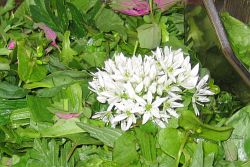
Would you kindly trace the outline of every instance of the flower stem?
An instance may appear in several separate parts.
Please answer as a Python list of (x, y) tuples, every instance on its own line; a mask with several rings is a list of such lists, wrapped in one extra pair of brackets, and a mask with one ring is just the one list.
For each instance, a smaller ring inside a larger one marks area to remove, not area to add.
[(138, 41), (136, 41), (135, 46), (133, 51), (133, 55), (137, 54), (136, 53), (136, 51), (138, 47)]
[(179, 165), (180, 159), (185, 146), (185, 145), (187, 142), (189, 136), (189, 132), (186, 132), (185, 135), (183, 142), (181, 144), (178, 154), (176, 161), (176, 165), (174, 166), (178, 167)]
[(154, 23), (154, 19), (153, 6), (153, 0), (149, 0), (150, 10), (150, 14), (152, 22), (153, 23)]

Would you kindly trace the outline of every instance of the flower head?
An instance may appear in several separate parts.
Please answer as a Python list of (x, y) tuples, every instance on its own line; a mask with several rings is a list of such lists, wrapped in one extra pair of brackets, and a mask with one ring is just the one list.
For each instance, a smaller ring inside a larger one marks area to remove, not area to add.
[(11, 40), (8, 45), (8, 49), (10, 50), (14, 49), (16, 44), (15, 41)]
[(125, 1), (121, 0), (113, 0), (111, 3), (111, 7), (115, 10), (121, 12), (121, 13), (133, 16), (138, 16), (145, 15), (149, 13), (150, 9), (148, 2), (144, 0), (129, 0)]
[(170, 7), (174, 5), (181, 0), (154, 0), (154, 2), (161, 11), (165, 11), (170, 8)]
[[(113, 9), (120, 12), (121, 13), (133, 16), (139, 16), (146, 15), (150, 13), (150, 6), (148, 0), (125, 0), (127, 1), (121, 0), (112, 0), (111, 3), (111, 5), (112, 9)], [(157, 8), (158, 8), (162, 11), (165, 11), (175, 4), (181, 0), (153, 0), (153, 3), (155, 3)]]
[(37, 24), (39, 28), (43, 30), (47, 39), (51, 41), (50, 45), (55, 47), (58, 48), (58, 46), (56, 42), (57, 35), (56, 32), (55, 32), (50, 28), (46, 25), (42, 23), (39, 23)]
[(171, 117), (178, 117), (179, 115), (176, 109), (179, 108), (184, 107), (182, 100), (186, 91), (194, 92), (193, 101), (194, 110), (197, 114), (196, 103), (204, 103), (209, 101), (208, 96), (213, 94), (206, 85), (209, 76), (202, 78), (198, 83), (199, 76), (198, 74), (199, 68), (198, 64), (192, 68), (190, 62), (189, 56), (185, 57), (181, 50), (173, 50), (167, 46), (163, 49), (157, 48), (156, 51), (152, 52), (152, 56), (145, 55), (142, 59), (141, 55), (137, 56), (127, 57), (121, 53), (114, 56), (114, 59), (107, 60), (103, 69), (98, 69), (97, 73), (93, 73), (93, 80), (89, 84), (89, 88), (97, 94), (97, 100), (102, 103), (108, 103), (108, 107), (106, 111), (98, 112), (92, 117), (102, 119), (105, 123), (110, 123), (112, 127), (120, 125), (122, 130), (126, 131), (127, 130), (134, 125), (140, 122), (144, 124), (150, 120), (163, 128)]

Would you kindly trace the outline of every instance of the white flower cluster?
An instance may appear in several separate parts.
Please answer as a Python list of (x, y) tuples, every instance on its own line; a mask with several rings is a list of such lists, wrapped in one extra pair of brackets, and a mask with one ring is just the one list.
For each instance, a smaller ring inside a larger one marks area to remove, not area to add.
[(138, 122), (141, 119), (143, 124), (150, 120), (164, 128), (170, 117), (178, 117), (176, 109), (184, 106), (182, 103), (182, 95), (188, 90), (193, 90), (194, 94), (192, 100), (193, 107), (197, 115), (199, 112), (196, 103), (202, 105), (203, 102), (209, 102), (208, 95), (214, 95), (207, 86), (208, 75), (207, 75), (200, 79), (198, 75), (199, 68), (199, 64), (198, 64), (192, 68), (190, 62), (190, 56), (184, 57), (182, 50), (171, 50), (168, 46), (163, 49), (159, 48), (154, 52), (152, 56), (145, 56), (143, 59), (141, 55), (129, 58), (124, 56), (122, 53), (115, 55), (114, 60), (110, 59), (105, 62), (105, 67), (97, 72), (93, 74), (94, 78), (89, 84), (90, 89), (97, 94), (97, 100), (102, 103), (108, 103), (109, 105), (106, 111), (102, 111), (95, 114), (92, 118), (98, 118), (114, 127), (118, 124), (121, 124), (121, 129), (125, 131)]

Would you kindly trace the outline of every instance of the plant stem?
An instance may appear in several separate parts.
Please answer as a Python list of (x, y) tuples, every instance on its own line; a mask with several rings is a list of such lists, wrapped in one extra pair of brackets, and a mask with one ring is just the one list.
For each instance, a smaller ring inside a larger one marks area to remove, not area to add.
[(136, 51), (138, 47), (138, 41), (136, 41), (135, 46), (133, 51), (133, 55), (137, 54), (136, 53)]
[(67, 163), (69, 161), (75, 150), (78, 145), (77, 142), (71, 149), (67, 156)]
[(150, 10), (150, 14), (152, 22), (153, 23), (154, 23), (154, 19), (153, 6), (153, 0), (149, 0)]
[(188, 139), (189, 135), (189, 132), (186, 132), (185, 135), (183, 142), (181, 144), (178, 154), (176, 161), (176, 165), (174, 166), (178, 167), (179, 166), (179, 162), (183, 151), (186, 143)]

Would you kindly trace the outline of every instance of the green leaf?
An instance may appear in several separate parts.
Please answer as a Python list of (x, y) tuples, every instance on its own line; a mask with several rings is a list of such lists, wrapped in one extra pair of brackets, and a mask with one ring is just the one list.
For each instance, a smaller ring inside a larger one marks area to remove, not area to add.
[(236, 161), (238, 158), (238, 151), (237, 147), (233, 141), (229, 139), (230, 140), (225, 141), (224, 143), (223, 141), (223, 146), (224, 150), (225, 158), (227, 161)]
[(121, 136), (123, 132), (121, 130), (112, 128), (102, 127), (95, 127), (95, 126), (83, 123), (77, 123), (78, 126), (89, 133), (90, 135), (91, 136), (98, 139), (104, 143), (106, 145), (112, 147), (114, 146), (114, 142)]
[(98, 0), (83, 0), (85, 1), (77, 0), (71, 0), (71, 3), (75, 5), (78, 9), (80, 9), (85, 13), (86, 13), (96, 4)]
[(80, 122), (81, 121), (77, 118), (73, 118), (69, 119), (65, 119), (67, 120), (61, 119), (59, 119), (52, 127), (46, 128), (41, 131), (40, 132), (42, 137), (60, 137), (72, 134), (75, 134), (85, 132), (83, 129), (79, 128), (80, 127), (75, 124), (78, 122)]
[(179, 119), (179, 126), (185, 129), (186, 130), (191, 130), (196, 133), (194, 134), (196, 135), (203, 138), (216, 141), (222, 141), (226, 140), (230, 137), (233, 130), (233, 128), (229, 127), (217, 127), (204, 124), (197, 118), (193, 112), (189, 111), (183, 111)]
[(234, 52), (239, 59), (245, 64), (248, 66), (246, 67), (250, 67), (250, 55), (249, 57), (250, 51), (250, 27), (239, 20), (229, 15), (229, 13), (222, 13), (221, 15), (221, 19), (223, 23), (229, 38), (230, 43)]
[(8, 56), (12, 51), (6, 48), (0, 48), (0, 55), (7, 55)]
[(142, 48), (153, 49), (159, 46), (161, 42), (161, 28), (156, 24), (143, 24), (145, 25), (141, 25), (138, 29), (137, 27), (138, 37), (141, 49)]
[(122, 19), (112, 10), (110, 9), (104, 8), (102, 9), (101, 9), (100, 13), (97, 14), (95, 21), (97, 28), (104, 32), (108, 32), (113, 31), (119, 32), (121, 34), (126, 35), (125, 29), (123, 25), (124, 25), (124, 23)]
[(130, 166), (131, 163), (138, 161), (138, 155), (136, 149), (136, 139), (132, 133), (127, 133), (129, 132), (125, 133), (116, 140), (115, 143), (113, 151), (113, 160), (119, 164), (121, 166)]
[(21, 126), (25, 126), (30, 124), (30, 112), (28, 108), (19, 108), (15, 110), (11, 113), (10, 118), (11, 124), (13, 128), (17, 128)]
[(177, 130), (178, 129), (172, 128), (164, 128), (166, 129), (161, 129), (159, 132), (158, 141), (160, 146), (163, 151), (172, 157), (176, 159), (177, 159), (179, 150), (180, 150), (182, 144), (184, 139), (184, 134)]
[(10, 114), (15, 110), (18, 109), (27, 107), (27, 103), (25, 99), (12, 100), (8, 100), (0, 99), (0, 125), (4, 125), (9, 123)]
[(203, 160), (204, 156), (203, 153), (203, 149), (202, 142), (198, 142), (197, 147), (196, 145), (196, 149), (193, 155), (192, 160), (190, 167), (203, 167)]
[(18, 73), (21, 80), (26, 82), (27, 83), (32, 82), (36, 82), (41, 80), (45, 78), (47, 73), (47, 68), (43, 65), (39, 65), (33, 60), (32, 51), (31, 52), (30, 48), (24, 47), (26, 46), (24, 41), (20, 42), (18, 42), (18, 49), (17, 53), (18, 57)]
[(72, 14), (72, 18), (71, 22), (72, 22), (70, 26), (72, 34), (77, 37), (80, 38), (82, 38), (85, 34), (86, 33), (84, 29), (84, 24), (83, 26), (84, 21), (83, 17), (81, 13), (76, 6), (75, 6), (71, 3), (67, 3), (67, 5), (70, 10), (71, 16)]
[(102, 67), (104, 64), (104, 62), (107, 58), (107, 54), (105, 52), (99, 51), (95, 51), (91, 52), (88, 52), (82, 55), (84, 61), (92, 67)]
[(25, 97), (27, 93), (27, 91), (22, 88), (18, 87), (19, 86), (12, 85), (6, 82), (0, 82), (0, 98), (12, 99), (16, 99)]
[(151, 134), (146, 132), (143, 130), (139, 128), (135, 128), (136, 136), (138, 142), (140, 146), (140, 148), (142, 155), (145, 159), (145, 160), (150, 162), (153, 163), (156, 159), (156, 141), (155, 137)]
[(3, 6), (5, 7), (0, 6), (0, 16), (1, 16), (6, 13), (13, 9), (15, 6), (15, 1), (13, 0), (7, 0), (5, 5)]
[[(249, 158), (250, 158), (249, 149), (250, 149), (249, 145), (250, 133), (249, 131), (250, 127), (250, 105), (249, 105), (245, 107), (236, 112), (236, 113), (227, 120), (226, 125), (228, 126), (232, 126), (234, 129), (230, 138), (230, 139), (224, 142), (224, 148), (227, 154), (228, 159), (233, 160), (236, 158), (243, 161)], [(238, 157), (235, 156), (239, 155), (238, 156)]]
[(77, 144), (82, 145), (100, 145), (103, 143), (97, 139), (94, 138), (89, 135), (88, 133), (84, 132), (82, 133), (80, 133), (70, 134), (62, 136), (62, 137), (70, 139), (72, 141)]
[(70, 46), (70, 41), (69, 36), (70, 38), (70, 32), (68, 31), (66, 31), (64, 35), (63, 46), (63, 47), (62, 51), (60, 55), (62, 60), (65, 64), (69, 64), (73, 59), (76, 54), (77, 56), (77, 52), (73, 50)]
[(206, 155), (204, 159), (204, 167), (214, 167), (213, 162), (214, 164), (214, 153), (209, 153), (211, 154)]
[(70, 142), (65, 143), (63, 146), (61, 146), (54, 140), (49, 141), (45, 139), (39, 140), (40, 139), (35, 139), (33, 149), (28, 152), (30, 156), (30, 157), (27, 164), (25, 164), (29, 167), (37, 166), (38, 167), (49, 167), (47, 166), (54, 167), (58, 166), (69, 167), (73, 167), (75, 166), (74, 161), (74, 157), (70, 157), (72, 158), (69, 160), (68, 159), (68, 154), (69, 156), (71, 149), (72, 151), (72, 147)]
[(9, 71), (10, 70), (10, 66), (9, 63), (1, 63), (0, 61), (0, 71)]
[(27, 89), (31, 89), (43, 87), (47, 88), (51, 88), (53, 87), (66, 85), (76, 81), (82, 80), (82, 79), (87, 77), (88, 75), (86, 72), (82, 71), (64, 70), (66, 71), (58, 71), (51, 74), (47, 76), (46, 77), (45, 79), (39, 82), (34, 82), (29, 84), (25, 84), (24, 87)]
[(46, 98), (41, 98), (33, 96), (28, 96), (27, 99), (28, 106), (30, 110), (31, 114), (31, 119), (35, 121), (36, 122), (51, 122), (53, 117), (53, 114), (49, 112), (50, 111), (46, 108), (50, 105), (50, 100)]
[(82, 95), (82, 91), (81, 87), (77, 82), (76, 84), (70, 85), (66, 90), (66, 97), (68, 98), (69, 102), (68, 101), (69, 107), (68, 111), (71, 113), (74, 112), (74, 113), (78, 113), (82, 111), (82, 101), (83, 103)]
[[(30, 11), (33, 19), (35, 22), (41, 22), (45, 24), (49, 27), (56, 31), (64, 33), (67, 30), (69, 22), (68, 21), (66, 8), (64, 4), (64, 0), (56, 0), (55, 7), (53, 10), (51, 7), (51, 1), (47, 0), (35, 0), (35, 5), (31, 5), (30, 7)], [(54, 14), (54, 10), (56, 10), (57, 15)]]

